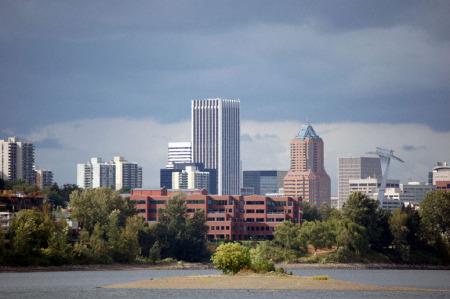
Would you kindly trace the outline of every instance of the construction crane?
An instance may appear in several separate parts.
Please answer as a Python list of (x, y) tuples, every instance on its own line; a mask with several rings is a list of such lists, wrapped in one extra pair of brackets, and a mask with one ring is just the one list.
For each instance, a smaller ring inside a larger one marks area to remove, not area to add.
[(390, 164), (391, 158), (393, 158), (398, 161), (403, 163), (405, 162), (401, 159), (393, 155), (394, 151), (390, 149), (383, 147), (378, 147), (376, 148), (376, 152), (369, 152), (366, 154), (371, 154), (378, 155), (380, 159), (382, 174), (382, 178), (380, 187), (378, 193), (377, 200), (379, 201), (381, 208), (383, 205), (384, 197), (388, 175)]

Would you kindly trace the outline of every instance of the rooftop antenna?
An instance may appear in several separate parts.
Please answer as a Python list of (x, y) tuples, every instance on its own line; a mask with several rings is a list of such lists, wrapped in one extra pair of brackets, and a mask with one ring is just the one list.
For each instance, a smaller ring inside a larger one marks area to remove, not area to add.
[(380, 159), (382, 174), (382, 178), (380, 187), (378, 193), (377, 199), (380, 204), (381, 208), (383, 205), (384, 197), (386, 185), (390, 164), (391, 158), (393, 158), (400, 162), (404, 163), (404, 161), (397, 157), (393, 155), (394, 151), (391, 149), (389, 149), (381, 146), (376, 148), (376, 152), (369, 152), (366, 154), (371, 154), (378, 155)]

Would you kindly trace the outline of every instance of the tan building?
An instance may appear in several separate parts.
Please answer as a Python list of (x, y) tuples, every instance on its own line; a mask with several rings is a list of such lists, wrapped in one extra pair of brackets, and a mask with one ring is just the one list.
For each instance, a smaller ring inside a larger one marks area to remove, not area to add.
[(301, 197), (312, 204), (316, 203), (320, 207), (324, 202), (331, 206), (331, 185), (330, 178), (326, 172), (324, 166), (324, 144), (322, 139), (318, 136), (310, 125), (303, 125), (297, 136), (291, 140), (291, 145), (290, 149), (291, 157), (291, 162), (290, 169), (284, 180), (284, 196)]

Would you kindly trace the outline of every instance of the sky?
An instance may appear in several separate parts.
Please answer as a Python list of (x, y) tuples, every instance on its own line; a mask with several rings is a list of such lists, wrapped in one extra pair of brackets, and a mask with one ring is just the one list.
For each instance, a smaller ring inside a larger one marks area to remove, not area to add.
[(42, 169), (52, 169), (57, 184), (76, 183), (76, 165), (97, 156), (109, 161), (115, 156), (124, 156), (126, 160), (136, 162), (143, 167), (145, 188), (159, 188), (159, 169), (165, 166), (167, 158), (167, 142), (190, 141), (191, 100), (209, 98), (241, 99), (241, 156), (244, 170), (289, 169), (289, 142), (306, 122), (312, 126), (325, 143), (325, 167), (332, 180), (332, 193), (337, 194), (337, 162), (339, 157), (360, 157), (380, 146), (391, 148), (405, 163), (391, 163), (390, 179), (426, 181), (428, 172), (439, 161), (450, 161), (450, 1), (198, 1), (0, 1), (0, 140), (16, 135), (21, 141), (34, 142), (36, 164)]

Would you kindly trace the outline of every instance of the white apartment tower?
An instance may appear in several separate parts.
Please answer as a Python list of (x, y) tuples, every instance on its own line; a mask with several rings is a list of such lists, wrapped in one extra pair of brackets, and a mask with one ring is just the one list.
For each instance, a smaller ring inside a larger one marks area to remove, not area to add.
[(172, 142), (168, 143), (168, 164), (166, 165), (166, 169), (173, 169), (174, 167), (174, 163), (191, 163), (192, 161), (192, 149), (191, 142)]
[(34, 170), (34, 146), (32, 143), (24, 142), (19, 142), (19, 139), (15, 137), (9, 137), (8, 141), (0, 140), (0, 177), (4, 180), (11, 180), (22, 179), (31, 184), (36, 183), (36, 174)]
[(82, 188), (92, 188), (105, 187), (112, 188), (119, 190), (124, 187), (128, 187), (132, 189), (137, 188), (142, 188), (142, 168), (138, 166), (138, 164), (134, 162), (127, 162), (123, 157), (117, 156), (110, 162), (103, 162), (101, 158), (91, 158), (91, 161), (86, 163), (77, 165), (77, 185)]
[(350, 195), (349, 184), (349, 180), (372, 178), (382, 179), (381, 169), (380, 158), (370, 157), (358, 157), (356, 158), (339, 158), (338, 171), (338, 208), (341, 209)]
[(93, 157), (91, 161), (83, 164), (77, 164), (77, 185), (81, 188), (95, 188), (102, 187), (115, 188), (115, 166), (107, 162), (103, 162), (101, 158)]
[(110, 163), (115, 165), (115, 172), (115, 179), (116, 177), (115, 186), (118, 191), (124, 187), (128, 187), (131, 189), (142, 188), (142, 167), (139, 167), (137, 163), (124, 160), (124, 157), (116, 156)]
[(192, 148), (192, 162), (197, 163), (203, 163), (205, 168), (210, 169), (217, 169), (217, 173), (218, 180), (217, 185), (218, 195), (237, 195), (240, 191), (240, 100), (231, 100), (216, 98), (216, 99), (192, 100), (192, 124), (191, 128)]

